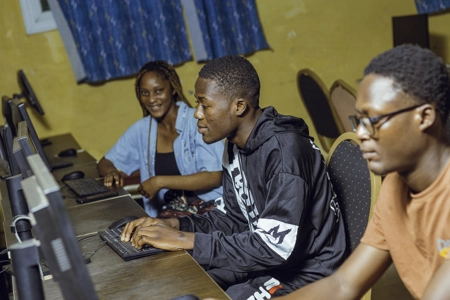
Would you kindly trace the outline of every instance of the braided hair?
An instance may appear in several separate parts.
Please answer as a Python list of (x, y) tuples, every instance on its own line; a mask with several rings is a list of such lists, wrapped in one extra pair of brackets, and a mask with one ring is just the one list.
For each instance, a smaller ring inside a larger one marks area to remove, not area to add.
[(176, 92), (176, 101), (182, 101), (186, 103), (190, 108), (191, 106), (187, 100), (182, 90), (182, 86), (178, 75), (173, 67), (165, 61), (160, 60), (146, 63), (140, 70), (136, 75), (135, 84), (135, 90), (137, 98), (142, 108), (144, 118), (150, 114), (140, 100), (140, 82), (143, 76), (148, 72), (153, 72), (162, 78), (169, 81), (172, 87)]

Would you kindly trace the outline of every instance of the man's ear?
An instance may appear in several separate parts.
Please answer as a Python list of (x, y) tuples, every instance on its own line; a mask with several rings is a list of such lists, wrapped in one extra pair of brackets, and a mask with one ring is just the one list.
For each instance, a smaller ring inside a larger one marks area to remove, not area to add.
[(435, 108), (430, 104), (425, 104), (419, 108), (419, 111), (417, 115), (416, 115), (420, 123), (419, 126), (420, 131), (424, 131), (433, 125), (436, 121), (437, 117), (437, 113)]
[(247, 103), (243, 98), (239, 98), (235, 100), (236, 106), (236, 115), (239, 117), (243, 115), (247, 109)]

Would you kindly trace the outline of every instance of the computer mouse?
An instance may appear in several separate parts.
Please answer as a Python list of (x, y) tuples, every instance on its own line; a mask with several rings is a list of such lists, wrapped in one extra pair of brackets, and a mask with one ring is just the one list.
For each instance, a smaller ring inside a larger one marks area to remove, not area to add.
[(110, 229), (116, 229), (125, 226), (125, 224), (137, 219), (139, 218), (135, 216), (128, 216), (123, 218), (122, 218), (115, 221), (111, 223), (108, 227)]
[(70, 148), (63, 150), (60, 152), (58, 154), (59, 157), (67, 157), (76, 156), (77, 154), (77, 150), (73, 148)]
[(62, 181), (64, 182), (65, 181), (79, 179), (84, 178), (85, 175), (83, 171), (78, 170), (64, 175), (61, 180)]

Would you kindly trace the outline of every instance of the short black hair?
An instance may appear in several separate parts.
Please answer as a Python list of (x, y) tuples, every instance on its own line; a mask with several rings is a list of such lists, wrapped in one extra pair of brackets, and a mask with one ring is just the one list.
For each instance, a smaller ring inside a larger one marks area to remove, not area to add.
[(252, 64), (246, 59), (237, 55), (231, 55), (215, 59), (207, 63), (199, 72), (199, 77), (206, 79), (213, 80), (220, 88), (222, 93), (226, 95), (229, 100), (235, 97), (242, 97), (249, 100), (250, 104), (255, 108), (259, 107), (260, 83), (258, 74)]
[[(135, 83), (135, 90), (139, 103), (140, 101), (140, 81), (144, 75), (148, 72), (154, 72), (163, 79), (168, 80), (175, 91), (176, 91), (177, 99), (176, 101), (182, 101), (186, 103), (190, 108), (191, 106), (187, 100), (183, 92), (181, 82), (178, 75), (173, 66), (165, 61), (160, 60), (158, 61), (152, 61), (145, 64), (139, 71), (136, 76)], [(142, 109), (144, 117), (150, 115), (146, 108), (145, 105), (141, 104)]]
[(437, 57), (433, 52), (415, 45), (406, 44), (395, 47), (375, 57), (364, 70), (364, 76), (372, 73), (393, 79), (396, 85), (404, 92), (413, 96), (421, 103), (429, 103), (434, 105), (436, 110), (440, 115), (444, 124), (447, 120), (450, 108), (450, 86), (449, 75), (445, 65), (441, 58)]

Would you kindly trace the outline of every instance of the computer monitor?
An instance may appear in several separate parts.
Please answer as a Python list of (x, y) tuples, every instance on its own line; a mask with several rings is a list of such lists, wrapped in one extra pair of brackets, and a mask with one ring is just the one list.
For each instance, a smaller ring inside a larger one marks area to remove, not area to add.
[(3, 135), (3, 128), (1, 129), (0, 146), (0, 178), (5, 178), (11, 176), (10, 166), (9, 164), (9, 160), (8, 156), (6, 152), (6, 148), (4, 144)]
[(417, 15), (397, 16), (392, 17), (393, 43), (394, 47), (399, 45), (406, 44), (413, 44), (418, 45), (424, 48), (429, 48), (429, 39), (428, 18), (428, 14), (421, 14)]
[(13, 99), (10, 103), (12, 114), (13, 123), (16, 125), (16, 133), (18, 129), (18, 124), (23, 121), (27, 121), (26, 122), (28, 126), (28, 131), (30, 140), (36, 151), (41, 157), (44, 162), (50, 171), (52, 171), (49, 161), (44, 151), (38, 136), (31, 120), (26, 109), (25, 104), (21, 101), (17, 99)]
[(29, 156), (37, 153), (29, 137), (29, 133), (28, 128), (26, 121), (23, 121), (18, 123), (17, 137), (14, 138), (13, 149), (13, 154), (21, 172), (23, 178), (27, 178), (33, 175), (29, 165), (26, 159)]
[(12, 113), (10, 105), (10, 103), (12, 100), (13, 99), (7, 96), (2, 96), (2, 113), (5, 119), (7, 125), (8, 124), (13, 130), (13, 136), (15, 136), (16, 135), (15, 126), (12, 119)]
[(18, 99), (22, 98), (26, 98), (31, 107), (33, 107), (39, 114), (44, 115), (44, 111), (41, 106), (39, 101), (30, 84), (25, 74), (22, 70), (18, 70), (18, 82), (21, 89), (21, 94), (14, 94), (14, 96), (13, 97)]
[(20, 145), (17, 137), (14, 138), (13, 147), (13, 152), (14, 158), (18, 165), (23, 178), (27, 178), (33, 175), (29, 165), (26, 159), (25, 153), (24, 152)]
[(7, 156), (10, 168), (11, 175), (16, 175), (20, 174), (20, 170), (18, 165), (14, 158), (13, 151), (13, 146), (14, 136), (11, 129), (7, 123), (3, 127), (3, 136), (2, 136), (5, 149), (6, 156)]
[(93, 284), (82, 256), (81, 250), (76, 238), (75, 233), (64, 205), (59, 186), (39, 155), (35, 154), (27, 157), (28, 162), (32, 170), (34, 175), (22, 181), (22, 185), (29, 208), (33, 226), (37, 238), (40, 242), (42, 252), (52, 275), (54, 280), (58, 282), (65, 299), (98, 299)]

